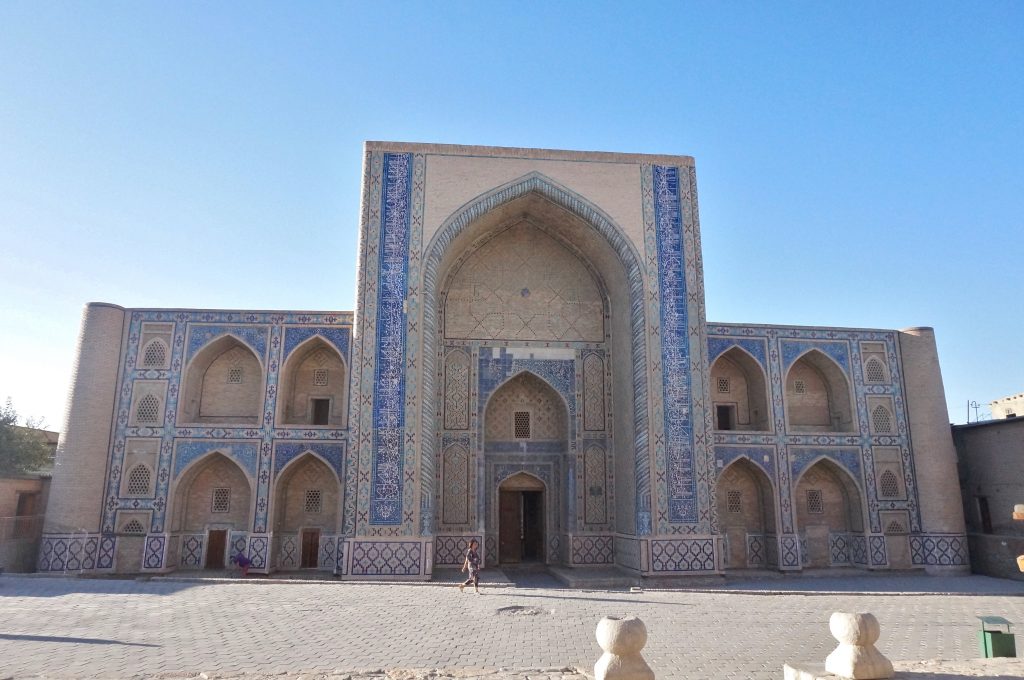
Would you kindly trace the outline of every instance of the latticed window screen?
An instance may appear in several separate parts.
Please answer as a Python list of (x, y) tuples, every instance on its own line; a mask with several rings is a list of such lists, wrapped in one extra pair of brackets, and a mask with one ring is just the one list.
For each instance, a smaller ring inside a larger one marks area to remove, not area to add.
[(230, 384), (241, 384), (243, 381), (243, 371), (241, 367), (231, 367), (228, 372), (227, 383)]
[(162, 342), (154, 340), (147, 345), (144, 352), (143, 365), (147, 367), (155, 367), (164, 366), (166, 359), (166, 347)]
[(823, 514), (824, 510), (823, 495), (821, 490), (816, 489), (812, 489), (806, 491), (807, 507), (807, 512), (813, 514)]
[(140, 496), (147, 495), (149, 492), (151, 477), (151, 472), (146, 466), (139, 464), (132, 468), (129, 474), (127, 488), (127, 494), (133, 496)]
[(212, 503), (212, 512), (217, 513), (226, 513), (230, 512), (230, 488), (216, 488), (213, 490)]
[(727, 377), (719, 377), (717, 380), (717, 388), (719, 393), (730, 393), (730, 379)]
[(159, 409), (159, 399), (152, 395), (146, 395), (137, 403), (136, 418), (138, 422), (147, 423), (154, 423), (158, 421)]
[(805, 394), (807, 390), (805, 381), (797, 378), (794, 382), (794, 392), (797, 394)]
[(318, 514), (322, 512), (323, 500), (322, 490), (318, 489), (305, 490), (305, 500), (304, 511), (307, 513), (314, 513)]
[(892, 535), (905, 534), (907, 533), (907, 529), (902, 522), (896, 519), (892, 519), (886, 526), (886, 534)]
[(132, 519), (122, 527), (122, 533), (131, 534), (144, 534), (146, 533), (144, 528), (138, 519)]
[(900, 495), (900, 488), (897, 476), (890, 470), (886, 470), (880, 475), (879, 482), (880, 491), (883, 498), (898, 498)]
[(517, 439), (529, 439), (531, 436), (531, 427), (530, 412), (526, 411), (514, 411), (514, 437)]
[(316, 386), (328, 386), (328, 369), (324, 368), (319, 368), (314, 370), (313, 375), (313, 384)]
[(872, 411), (872, 423), (875, 431), (881, 433), (887, 433), (892, 431), (892, 419), (888, 409), (881, 405), (877, 405)]
[(872, 357), (866, 362), (865, 373), (867, 382), (876, 383), (885, 382), (885, 371), (881, 362), (876, 358)]
[(727, 508), (729, 513), (742, 513), (741, 492), (737, 490), (729, 490), (727, 497)]

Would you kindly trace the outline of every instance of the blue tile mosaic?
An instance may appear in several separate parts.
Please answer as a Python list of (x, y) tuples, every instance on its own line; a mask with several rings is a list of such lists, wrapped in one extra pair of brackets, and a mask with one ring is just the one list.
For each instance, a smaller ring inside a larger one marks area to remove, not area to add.
[(213, 325), (191, 324), (186, 361), (190, 361), (199, 350), (220, 336), (231, 335), (248, 345), (254, 352), (261, 363), (265, 363), (267, 354), (268, 334), (268, 328), (250, 325)]
[(790, 447), (792, 479), (797, 480), (808, 466), (823, 458), (832, 461), (849, 473), (859, 488), (863, 488), (863, 481), (860, 449), (802, 448)]
[(683, 250), (681, 206), (679, 192), (679, 168), (666, 166), (653, 166), (653, 172), (660, 297), (663, 390), (669, 521), (677, 523), (692, 523), (698, 520), (697, 500), (693, 453), (693, 427), (691, 414), (690, 351), (689, 343), (685, 259)]
[(377, 305), (376, 363), (373, 390), (373, 426), (374, 450), (370, 507), (370, 523), (378, 525), (399, 525), (402, 521), (402, 480), (405, 431), (406, 330), (407, 326), (405, 303), (408, 280), (408, 246), (410, 235), (410, 213), (412, 154), (384, 154), (384, 188), (381, 201), (380, 260)]
[(319, 336), (334, 347), (349, 364), (350, 358), (349, 352), (350, 348), (351, 331), (347, 328), (329, 327), (286, 327), (284, 335), (284, 350), (281, 358), (286, 359), (298, 345), (315, 336)]
[(274, 474), (275, 478), (287, 464), (299, 456), (307, 452), (312, 452), (324, 460), (336, 473), (342, 480), (345, 452), (345, 446), (341, 443), (332, 444), (311, 442), (285, 443), (277, 442), (274, 451)]
[(250, 442), (198, 441), (177, 441), (175, 449), (174, 475), (176, 479), (190, 463), (214, 451), (220, 452), (240, 465), (252, 479), (256, 477), (258, 450), (258, 444)]
[(717, 358), (733, 347), (739, 347), (751, 355), (767, 373), (768, 364), (766, 356), (767, 353), (765, 339), (736, 338), (732, 337), (709, 336), (707, 341), (708, 345), (708, 361), (710, 366)]
[(783, 372), (787, 371), (794, 361), (807, 351), (817, 349), (837, 362), (849, 379), (850, 368), (849, 353), (849, 344), (845, 342), (840, 342), (789, 340), (781, 340)]

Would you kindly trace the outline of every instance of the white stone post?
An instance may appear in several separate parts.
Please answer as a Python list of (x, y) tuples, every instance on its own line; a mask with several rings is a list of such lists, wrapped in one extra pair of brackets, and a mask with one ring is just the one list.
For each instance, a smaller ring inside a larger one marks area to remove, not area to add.
[(605, 617), (599, 623), (596, 630), (596, 638), (604, 653), (594, 666), (595, 680), (654, 680), (654, 673), (639, 653), (647, 642), (647, 631), (644, 622), (635, 616), (625, 618)]
[(869, 613), (854, 613), (836, 612), (831, 615), (829, 622), (830, 631), (840, 645), (826, 658), (825, 667), (827, 672), (842, 678), (857, 680), (879, 680), (893, 677), (894, 671), (892, 664), (874, 645), (880, 635), (880, 626), (875, 616)]

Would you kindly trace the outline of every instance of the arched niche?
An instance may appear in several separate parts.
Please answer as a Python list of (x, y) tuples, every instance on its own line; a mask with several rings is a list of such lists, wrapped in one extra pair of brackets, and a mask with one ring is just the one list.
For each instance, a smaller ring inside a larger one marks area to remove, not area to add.
[(717, 358), (711, 368), (711, 388), (715, 429), (722, 430), (766, 431), (770, 429), (771, 416), (768, 404), (767, 387), (764, 371), (755, 359), (743, 349), (734, 346)]
[(220, 452), (212, 452), (189, 466), (176, 482), (171, 527), (172, 532), (194, 533), (207, 531), (211, 527), (241, 531), (247, 531), (251, 514), (252, 487), (249, 478), (237, 463)]
[(341, 428), (345, 426), (347, 417), (348, 381), (348, 370), (343, 358), (334, 346), (318, 336), (314, 336), (297, 347), (287, 358), (282, 369), (278, 397), (278, 422), (287, 425), (308, 425)]
[(725, 556), (725, 567), (733, 569), (739, 568), (777, 566), (768, 564), (768, 541), (776, 541), (775, 495), (771, 481), (763, 470), (746, 458), (741, 457), (735, 460), (723, 470), (719, 478), (716, 491), (717, 512), (720, 532), (726, 537), (728, 549)]
[[(616, 440), (629, 455), (617, 455), (609, 450), (609, 474), (624, 488), (633, 489), (616, 508), (614, 517), (620, 530), (631, 534), (637, 530), (635, 497), (645, 497), (651, 492), (645, 466), (636, 463), (647, 455), (647, 411), (643, 397), (647, 390), (645, 326), (644, 269), (635, 247), (619, 226), (590, 202), (538, 173), (531, 173), (468, 202), (452, 214), (430, 238), (423, 260), (424, 315), (423, 392), (433, 395), (444, 379), (438, 346), (445, 341), (445, 314), (450, 285), (457, 280), (462, 266), (493, 238), (516, 225), (534, 230), (561, 250), (575, 258), (603, 293), (605, 311), (604, 328), (606, 360), (611, 367), (610, 401), (604, 408), (613, 416), (604, 426), (616, 432)], [(424, 438), (424, 489), (435, 481), (439, 462), (433, 438)], [(432, 404), (425, 404), (422, 416), (425, 427), (440, 432), (445, 425)], [(518, 340), (496, 340), (512, 348)], [(460, 288), (456, 295), (464, 300), (470, 295)], [(525, 285), (532, 296), (536, 286)]]
[(316, 528), (327, 534), (336, 533), (338, 527), (340, 502), (340, 483), (333, 469), (312, 452), (307, 452), (286, 465), (275, 481), (274, 500), (274, 531), (295, 534), (304, 529)]
[(785, 399), (788, 429), (794, 432), (855, 432), (856, 424), (851, 403), (850, 386), (845, 374), (836, 362), (819, 350), (810, 350), (794, 362), (788, 371), (785, 382)]
[(510, 449), (509, 445), (529, 445), (533, 443), (561, 444), (558, 452), (567, 451), (568, 427), (567, 409), (561, 396), (543, 379), (528, 371), (510, 378), (491, 395), (487, 403), (484, 421), (485, 451)]
[(180, 408), (179, 423), (225, 423), (255, 425), (260, 422), (265, 382), (261, 363), (249, 346), (233, 336), (225, 335), (208, 344), (197, 353), (186, 369)]
[(546, 549), (547, 535), (555, 529), (550, 506), (554, 503), (543, 481), (527, 472), (519, 472), (501, 481), (498, 486), (496, 515), (498, 542), (498, 561), (503, 564), (516, 564), (524, 562), (545, 563), (548, 558)]
[(804, 566), (814, 568), (850, 564), (851, 536), (858, 534), (863, 535), (865, 527), (863, 513), (862, 493), (858, 485), (846, 470), (830, 460), (823, 457), (803, 471), (795, 487), (794, 505), (796, 510), (797, 530), (806, 540), (807, 553), (804, 557)]

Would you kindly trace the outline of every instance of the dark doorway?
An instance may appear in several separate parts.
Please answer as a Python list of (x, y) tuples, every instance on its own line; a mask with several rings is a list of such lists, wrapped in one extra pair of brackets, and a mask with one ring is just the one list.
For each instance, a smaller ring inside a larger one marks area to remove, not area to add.
[(312, 424), (317, 425), (328, 425), (330, 409), (330, 399), (312, 399)]
[(208, 540), (205, 564), (205, 568), (212, 569), (223, 569), (225, 566), (225, 557), (227, 530), (210, 530), (208, 533)]
[(504, 490), (500, 490), (499, 508), (499, 558), (501, 563), (510, 564), (525, 562), (544, 562), (544, 507), (543, 490)]
[(717, 430), (733, 430), (735, 427), (734, 417), (735, 407), (730, 405), (716, 405), (716, 413), (718, 424)]
[(316, 568), (318, 565), (318, 557), (320, 529), (302, 529), (301, 565), (300, 563), (301, 568)]

